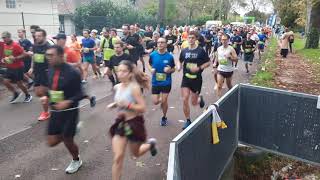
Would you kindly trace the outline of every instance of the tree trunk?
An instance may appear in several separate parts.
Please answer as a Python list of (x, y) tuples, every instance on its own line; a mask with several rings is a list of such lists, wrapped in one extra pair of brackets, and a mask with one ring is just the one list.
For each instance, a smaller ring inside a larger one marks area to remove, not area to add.
[(308, 33), (307, 34), (307, 38), (305, 48), (310, 49), (310, 48), (314, 49), (319, 48), (320, 27), (320, 15), (319, 17), (320, 11), (320, 2), (316, 2), (312, 7), (310, 18), (310, 28)]

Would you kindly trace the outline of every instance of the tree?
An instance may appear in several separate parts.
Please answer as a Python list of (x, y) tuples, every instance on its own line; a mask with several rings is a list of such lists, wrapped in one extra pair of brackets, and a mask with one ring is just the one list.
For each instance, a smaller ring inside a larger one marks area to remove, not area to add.
[(320, 11), (320, 2), (315, 0), (311, 2), (312, 8), (311, 7), (311, 12), (309, 15), (310, 22), (309, 23), (307, 26), (309, 26), (309, 32), (305, 32), (307, 33), (307, 38), (305, 48), (315, 48), (313, 49), (319, 48), (320, 28), (320, 15), (319, 17)]

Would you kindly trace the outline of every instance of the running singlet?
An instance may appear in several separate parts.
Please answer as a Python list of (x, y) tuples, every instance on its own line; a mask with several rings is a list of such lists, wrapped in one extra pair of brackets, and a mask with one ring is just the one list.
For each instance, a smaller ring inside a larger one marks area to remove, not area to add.
[(226, 48), (223, 47), (225, 46), (220, 46), (217, 50), (218, 56), (218, 60), (219, 64), (217, 69), (218, 71), (227, 72), (233, 72), (234, 70), (234, 66), (233, 68), (232, 61), (230, 59), (225, 57), (226, 56), (230, 56), (233, 49), (233, 47), (229, 46)]
[(117, 40), (118, 39), (114, 38), (108, 37), (109, 38), (104, 37), (101, 43), (100, 49), (101, 48), (103, 49), (103, 53), (104, 59), (105, 61), (109, 61), (112, 55), (114, 55), (114, 51), (113, 46)]
[(182, 50), (179, 59), (182, 64), (183, 62), (183, 76), (190, 79), (202, 79), (202, 77), (201, 75), (203, 70), (199, 70), (198, 72), (194, 73), (193, 74), (190, 70), (190, 68), (195, 67), (193, 66), (199, 67), (204, 64), (210, 61), (208, 55), (202, 47), (198, 46), (197, 48), (193, 49), (191, 49), (187, 48)]
[(158, 51), (154, 51), (154, 52), (150, 54), (149, 64), (156, 70), (156, 73), (152, 75), (152, 86), (171, 86), (172, 81), (171, 74), (171, 73), (168, 74), (164, 72), (164, 68), (168, 66), (172, 68), (176, 67), (175, 66), (174, 58), (173, 57), (170, 53), (166, 52), (164, 54), (160, 54)]

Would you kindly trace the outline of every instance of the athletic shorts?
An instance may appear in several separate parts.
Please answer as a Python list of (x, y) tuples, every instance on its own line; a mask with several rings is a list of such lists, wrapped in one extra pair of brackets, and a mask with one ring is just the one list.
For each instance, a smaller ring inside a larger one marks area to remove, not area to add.
[(30, 70), (32, 61), (29, 57), (29, 59), (24, 60), (24, 73), (26, 73)]
[(202, 85), (202, 78), (192, 79), (186, 78), (188, 77), (183, 76), (181, 86), (181, 88), (186, 88), (190, 89), (193, 93), (199, 94), (201, 93)]
[(109, 67), (110, 69), (111, 65), (110, 60), (104, 60), (104, 65), (105, 67)]
[(258, 44), (258, 49), (263, 50), (265, 46), (264, 44)]
[(173, 54), (174, 50), (174, 47), (167, 47), (167, 51), (170, 52), (172, 52)]
[(281, 49), (280, 55), (281, 53), (282, 57), (285, 57), (286, 58), (288, 54), (288, 49)]
[(35, 87), (39, 86), (43, 86), (48, 87), (48, 73), (34, 73), (34, 85)]
[(144, 123), (144, 119), (143, 116), (137, 116), (132, 119), (125, 121), (125, 117), (123, 116), (119, 116), (121, 117), (116, 118), (115, 122), (111, 127), (109, 131), (109, 133), (111, 136), (112, 137), (115, 135), (120, 135), (118, 136), (126, 137), (129, 141), (137, 143), (142, 143), (146, 141), (146, 136), (147, 138), (146, 131)]
[(244, 54), (244, 60), (245, 62), (249, 62), (252, 63), (254, 58), (254, 54)]
[(48, 128), (48, 135), (61, 135), (64, 137), (74, 137), (76, 133), (76, 129), (79, 117), (79, 110), (77, 109), (74, 110), (62, 112), (51, 112), (51, 117), (49, 121)]
[(234, 72), (228, 72), (218, 71), (218, 75), (219, 74), (225, 78), (228, 78), (232, 77), (233, 73)]
[(94, 64), (94, 57), (83, 57), (83, 63), (85, 63), (88, 62), (86, 63)]
[(24, 78), (24, 70), (23, 68), (15, 69), (10, 69), (8, 68), (4, 74), (3, 78), (4, 77), (6, 79), (12, 80), (10, 81), (13, 83), (17, 83), (15, 82), (22, 81)]
[(153, 94), (157, 95), (162, 93), (165, 94), (169, 94), (171, 90), (171, 86), (170, 85), (168, 86), (152, 86), (152, 94)]
[(102, 59), (102, 57), (96, 56), (96, 65), (100, 66)]

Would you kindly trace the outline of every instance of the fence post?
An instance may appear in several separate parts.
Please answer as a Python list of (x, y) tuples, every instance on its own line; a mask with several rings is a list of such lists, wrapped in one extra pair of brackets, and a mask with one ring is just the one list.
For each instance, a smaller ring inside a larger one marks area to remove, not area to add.
[(22, 21), (23, 25), (23, 29), (25, 29), (24, 15), (24, 14), (25, 13), (21, 12)]

